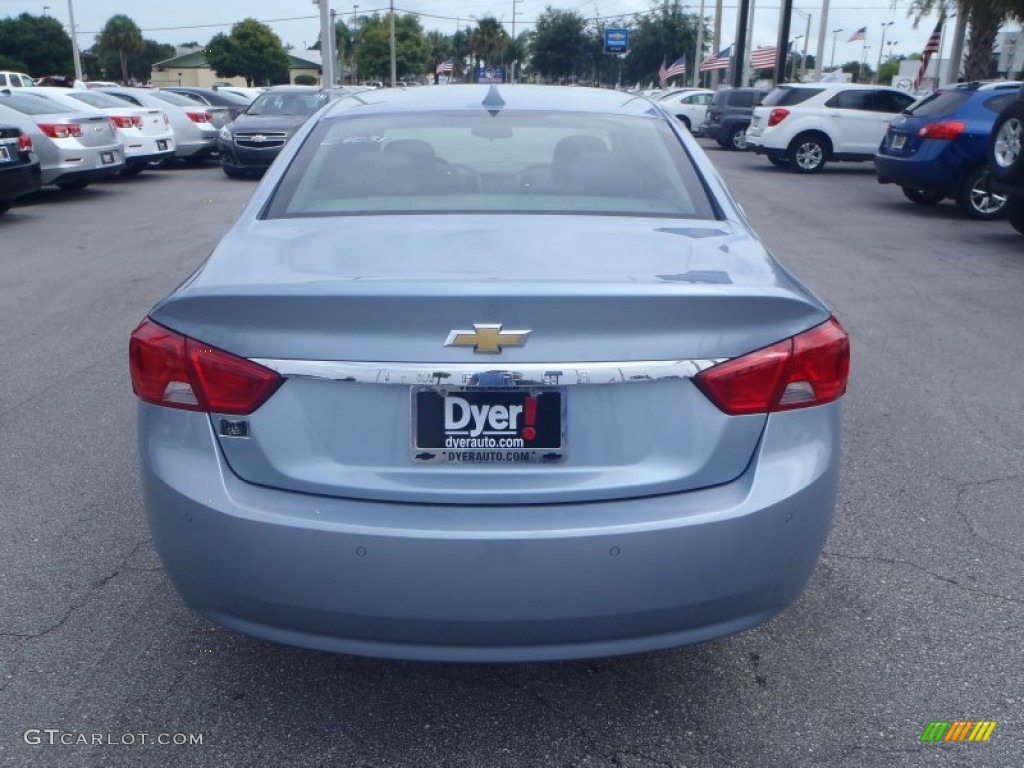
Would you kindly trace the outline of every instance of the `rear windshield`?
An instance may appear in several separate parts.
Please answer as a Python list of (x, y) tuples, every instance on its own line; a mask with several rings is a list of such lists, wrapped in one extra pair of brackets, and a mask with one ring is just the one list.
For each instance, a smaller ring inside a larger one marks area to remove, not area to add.
[(157, 90), (152, 90), (152, 95), (164, 101), (173, 105), (188, 107), (194, 107), (198, 104), (205, 103), (196, 98), (190, 98), (173, 92)]
[(938, 91), (913, 104), (904, 111), (915, 117), (928, 117), (949, 115), (955, 111), (972, 96), (971, 92), (961, 91)]
[(24, 114), (32, 115), (64, 113), (73, 111), (41, 95), (24, 93), (13, 93), (9, 95), (0, 95), (0, 105), (8, 106)]
[(649, 117), (551, 112), (502, 112), (494, 117), (483, 111), (471, 113), (408, 113), (336, 118), (321, 121), (303, 144), (274, 195), (267, 214), (271, 218), (311, 216), (445, 212), (458, 213), (565, 213), (713, 219), (715, 213), (695, 167), (666, 121)]
[(255, 100), (247, 110), (248, 115), (311, 115), (327, 102), (327, 93), (313, 91), (308, 93), (264, 93)]
[(68, 96), (91, 106), (102, 109), (113, 107), (124, 108), (125, 104), (123, 100), (111, 95), (94, 91), (78, 90), (69, 90), (67, 94)]
[(824, 88), (796, 88), (781, 86), (775, 89), (768, 94), (761, 103), (761, 106), (769, 107), (782, 106), (791, 106), (799, 104), (824, 91)]

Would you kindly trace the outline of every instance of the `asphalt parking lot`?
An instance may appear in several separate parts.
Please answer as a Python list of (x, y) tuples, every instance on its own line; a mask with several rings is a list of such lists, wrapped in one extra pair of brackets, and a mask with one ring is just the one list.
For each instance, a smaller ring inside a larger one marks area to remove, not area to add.
[[(238, 214), (255, 182), (228, 180), (217, 167), (177, 168), (92, 186), (78, 194), (45, 190), (0, 219), (0, 672), (0, 764), (7, 766), (775, 766), (1019, 766), (1024, 752), (1024, 597), (1024, 405), (1021, 297), (1024, 293), (1024, 239), (1004, 223), (967, 222), (949, 202), (934, 208), (914, 207), (894, 187), (879, 187), (868, 164), (835, 164), (811, 178), (778, 171), (763, 159), (704, 145), (767, 245), (833, 307), (851, 334), (853, 350), (840, 504), (825, 553), (806, 592), (794, 606), (763, 627), (703, 646), (626, 658), (537, 665), (436, 665), (343, 657), (274, 645), (225, 631), (190, 613), (163, 575), (142, 513), (134, 441), (135, 404), (127, 374), (127, 335), (151, 305), (197, 266)], [(929, 721), (997, 721), (986, 743), (921, 743)]]

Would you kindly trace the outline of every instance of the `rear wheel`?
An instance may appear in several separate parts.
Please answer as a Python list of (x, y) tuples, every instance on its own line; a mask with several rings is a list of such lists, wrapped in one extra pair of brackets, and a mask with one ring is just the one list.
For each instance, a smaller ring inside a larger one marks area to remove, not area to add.
[(998, 218), (1004, 214), (1007, 201), (1007, 197), (993, 193), (989, 188), (989, 171), (983, 166), (970, 171), (965, 177), (956, 199), (957, 203), (961, 210), (967, 217), (978, 220), (989, 220)]
[(993, 177), (1001, 181), (1011, 183), (1024, 183), (1024, 127), (1024, 99), (1018, 99), (1006, 107), (1000, 114), (995, 123), (989, 140), (988, 155), (989, 168)]
[(728, 149), (736, 151), (743, 151), (747, 150), (746, 133), (746, 126), (735, 126), (729, 133), (727, 141)]
[(824, 168), (829, 151), (829, 147), (825, 139), (817, 135), (811, 134), (806, 134), (796, 137), (790, 145), (787, 153), (792, 159), (792, 168), (799, 173), (808, 174), (820, 172)]
[(56, 184), (57, 187), (65, 191), (78, 191), (84, 189), (88, 184), (88, 182), (79, 180), (77, 181), (72, 181), (60, 182)]
[(934, 205), (940, 202), (944, 199), (945, 195), (936, 192), (904, 186), (902, 189), (903, 193), (908, 200), (920, 205)]

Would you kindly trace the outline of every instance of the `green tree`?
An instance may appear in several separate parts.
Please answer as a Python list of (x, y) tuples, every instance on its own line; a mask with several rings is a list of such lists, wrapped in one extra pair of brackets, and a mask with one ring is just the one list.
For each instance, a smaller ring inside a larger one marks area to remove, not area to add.
[[(389, 78), (390, 69), (389, 14), (367, 17), (360, 26), (355, 44), (358, 71), (363, 75), (383, 81)], [(422, 76), (430, 64), (430, 47), (417, 15), (405, 14), (395, 17), (396, 71), (399, 79)]]
[(851, 60), (841, 65), (842, 71), (851, 75), (852, 82), (871, 83), (874, 77), (874, 71), (866, 61), (863, 65), (860, 61)]
[[(637, 16), (630, 38), (630, 55), (623, 61), (623, 74), (627, 80), (640, 82), (657, 81), (657, 74), (662, 61), (670, 63), (681, 56), (686, 57), (688, 71), (691, 75), (696, 51), (697, 26), (700, 21), (695, 14), (684, 13), (682, 0), (664, 0), (648, 13)], [(707, 33), (703, 40), (709, 40)]]
[(0, 68), (23, 71), (36, 77), (59, 74), (64, 75), (73, 71), (73, 65), (70, 38), (59, 21), (51, 17), (37, 16), (23, 13), (17, 17), (0, 19)]
[(477, 21), (477, 27), (470, 35), (469, 41), (472, 57), (477, 61), (481, 61), (485, 64), (492, 65), (504, 60), (502, 55), (509, 44), (509, 37), (502, 24), (493, 17), (483, 17)]
[(549, 6), (537, 19), (531, 46), (531, 68), (549, 79), (559, 79), (592, 69), (593, 55), (592, 36), (588, 34), (587, 21), (576, 11), (555, 9)]
[[(138, 82), (146, 82), (151, 78), (152, 64), (174, 57), (177, 49), (172, 45), (159, 43), (149, 39), (145, 39), (141, 53), (127, 55), (127, 70), (130, 78)], [(120, 68), (120, 54), (115, 51), (98, 51), (95, 62), (89, 66), (90, 72), (99, 75), (101, 79), (107, 79), (109, 73), (115, 73)]]
[(256, 84), (280, 84), (289, 82), (288, 71), (290, 60), (279, 37), (266, 25), (252, 18), (247, 18), (233, 26), (229, 35), (218, 33), (208, 43), (206, 57), (209, 64), (216, 74), (222, 77), (244, 77), (249, 86)]
[(880, 67), (878, 72), (879, 82), (883, 84), (890, 83), (895, 80), (899, 73), (900, 66), (900, 62), (906, 58), (902, 56), (888, 58)]
[(122, 77), (122, 82), (127, 83), (129, 79), (128, 60), (129, 55), (136, 55), (144, 52), (145, 44), (141, 30), (131, 18), (123, 14), (118, 14), (110, 17), (99, 34), (96, 47), (99, 55), (116, 53), (119, 61)]

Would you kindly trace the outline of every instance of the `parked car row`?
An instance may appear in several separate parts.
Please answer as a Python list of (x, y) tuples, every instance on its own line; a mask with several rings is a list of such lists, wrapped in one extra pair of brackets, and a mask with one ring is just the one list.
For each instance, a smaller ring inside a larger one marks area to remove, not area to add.
[[(1010, 215), (1016, 222), (1021, 204), (1012, 200), (1024, 195), (1006, 187), (1021, 183), (1020, 136), (1024, 98), (1020, 81), (962, 83), (940, 89), (918, 99), (896, 88), (842, 83), (783, 84), (770, 91), (752, 88), (726, 88), (715, 93), (700, 130), (728, 150), (748, 149), (767, 158), (776, 167), (811, 175), (838, 161), (873, 161), (880, 183), (898, 185), (907, 199), (919, 205), (933, 205), (950, 198), (968, 218), (984, 220)], [(996, 159), (988, 159), (986, 149), (997, 146)]]

